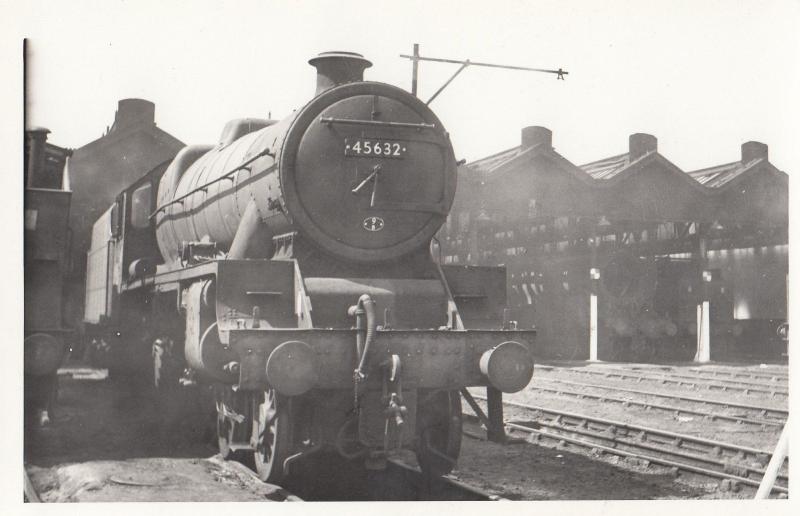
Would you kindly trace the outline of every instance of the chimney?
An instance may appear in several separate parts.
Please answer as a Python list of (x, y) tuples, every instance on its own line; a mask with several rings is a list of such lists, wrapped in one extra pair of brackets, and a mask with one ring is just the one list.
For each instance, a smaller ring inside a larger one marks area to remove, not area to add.
[(313, 66), (317, 69), (317, 86), (315, 96), (323, 92), (338, 85), (352, 82), (363, 81), (363, 74), (365, 69), (371, 67), (372, 63), (360, 54), (353, 52), (334, 51), (330, 52), (323, 52), (308, 61)]
[(755, 141), (749, 141), (741, 145), (741, 163), (747, 163), (755, 159), (762, 158), (768, 161), (768, 145)]
[(123, 99), (118, 102), (118, 107), (113, 125), (108, 132), (112, 132), (129, 127), (139, 125), (154, 125), (154, 118), (155, 106), (152, 102), (142, 99), (131, 98), (129, 99)]
[(521, 134), (521, 150), (527, 149), (536, 145), (543, 144), (548, 148), (552, 148), (552, 132), (545, 127), (537, 126), (530, 126), (522, 129)]
[(657, 138), (652, 135), (643, 133), (636, 133), (629, 136), (629, 160), (632, 162), (647, 154), (647, 153), (657, 151)]

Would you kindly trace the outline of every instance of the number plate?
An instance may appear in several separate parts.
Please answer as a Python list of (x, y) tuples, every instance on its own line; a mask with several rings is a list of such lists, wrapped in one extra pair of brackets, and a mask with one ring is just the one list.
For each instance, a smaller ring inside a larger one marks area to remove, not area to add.
[(407, 142), (380, 139), (360, 138), (345, 139), (345, 156), (366, 157), (372, 157), (396, 159), (404, 159), (407, 152)]

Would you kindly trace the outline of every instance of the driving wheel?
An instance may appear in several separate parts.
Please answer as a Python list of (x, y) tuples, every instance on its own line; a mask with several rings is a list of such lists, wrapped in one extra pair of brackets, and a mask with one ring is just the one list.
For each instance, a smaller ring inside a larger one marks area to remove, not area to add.
[(253, 402), (255, 406), (254, 413), (254, 424), (255, 452), (254, 456), (257, 473), (263, 482), (276, 483), (282, 481), (285, 475), (284, 466), (284, 461), (290, 456), (292, 443), (291, 434), (292, 430), (291, 425), (291, 402), (289, 398), (277, 394), (275, 390), (269, 389), (261, 394), (255, 395)]
[(225, 460), (234, 460), (252, 467), (252, 453), (247, 450), (235, 449), (232, 443), (247, 443), (249, 439), (249, 432), (252, 428), (252, 403), (247, 394), (234, 392), (230, 386), (216, 386), (214, 390), (217, 416), (216, 421), (216, 427), (218, 446), (221, 457)]
[(444, 475), (452, 471), (456, 463), (460, 452), (462, 429), (462, 412), (460, 395), (458, 391), (438, 391), (430, 392), (420, 391), (418, 396), (419, 402), (417, 420), (417, 446), (416, 457), (423, 472), (436, 476)]

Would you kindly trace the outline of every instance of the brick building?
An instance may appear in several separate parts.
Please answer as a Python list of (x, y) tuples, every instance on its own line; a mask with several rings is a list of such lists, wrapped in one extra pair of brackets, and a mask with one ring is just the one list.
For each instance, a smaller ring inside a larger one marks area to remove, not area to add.
[(508, 305), (518, 326), (539, 328), (539, 349), (547, 356), (566, 358), (589, 358), (592, 339), (596, 339), (595, 354), (601, 359), (708, 359), (709, 347), (715, 359), (730, 356), (780, 357), (785, 347), (775, 335), (775, 327), (786, 319), (786, 281), (788, 269), (788, 221), (787, 176), (769, 163), (766, 145), (756, 142), (743, 143), (739, 161), (686, 173), (658, 152), (655, 136), (638, 133), (630, 136), (628, 152), (577, 167), (553, 148), (551, 131), (540, 126), (522, 129), (521, 145), (470, 163), (459, 170), (459, 188), (451, 215), (440, 233), (443, 262), (476, 265), (505, 265), (508, 272)]

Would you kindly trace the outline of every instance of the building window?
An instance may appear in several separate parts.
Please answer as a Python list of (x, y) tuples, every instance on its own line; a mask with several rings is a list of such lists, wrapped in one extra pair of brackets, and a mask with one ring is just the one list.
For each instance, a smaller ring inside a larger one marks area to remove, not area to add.
[(557, 217), (554, 222), (555, 229), (561, 234), (565, 234), (567, 232), (569, 224), (569, 217), (565, 217)]
[(532, 218), (538, 216), (538, 210), (537, 203), (536, 199), (531, 199), (529, 200), (528, 209), (528, 216)]
[(468, 231), (469, 227), (469, 223), (470, 217), (469, 212), (465, 211), (461, 211), (458, 216), (458, 226), (457, 231), (464, 232)]
[(26, 209), (24, 214), (25, 228), (27, 230), (35, 231), (37, 226), (38, 210), (34, 209)]

